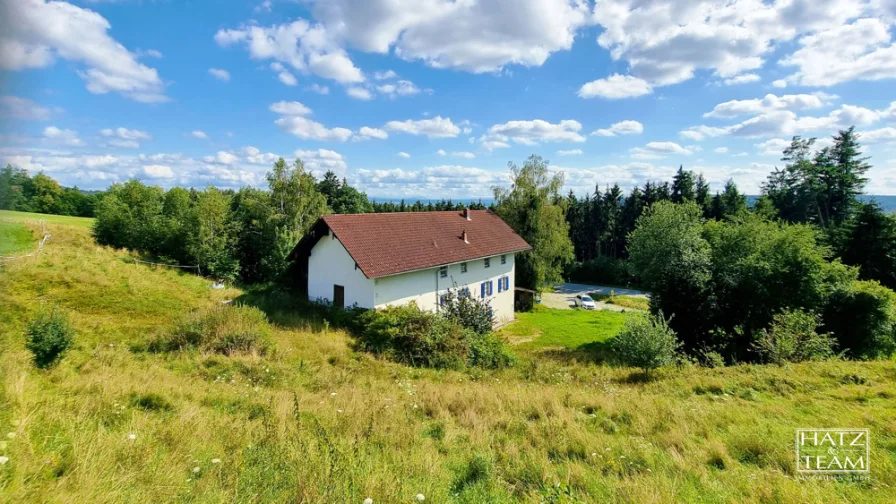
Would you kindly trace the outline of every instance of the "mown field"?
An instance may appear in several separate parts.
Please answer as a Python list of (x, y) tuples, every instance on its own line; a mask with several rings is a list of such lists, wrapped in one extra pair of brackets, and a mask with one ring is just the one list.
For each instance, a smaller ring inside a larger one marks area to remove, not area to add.
[[(175, 271), (136, 266), (125, 253), (95, 245), (85, 226), (48, 223), (52, 237), (41, 254), (0, 268), (0, 437), (0, 502), (360, 502), (369, 497), (376, 503), (413, 502), (419, 493), (429, 502), (621, 502), (644, 503), (693, 502), (896, 502), (896, 365), (893, 361), (824, 363), (807, 365), (663, 369), (645, 383), (634, 370), (594, 363), (581, 346), (605, 341), (622, 321), (582, 312), (524, 314), (507, 331), (521, 362), (504, 371), (449, 372), (407, 368), (354, 350), (349, 335), (286, 313), (274, 316), (275, 353), (267, 357), (144, 352), (145, 342), (166, 331), (184, 312), (228, 300), (254, 300), (238, 289), (212, 290), (208, 280)], [(872, 432), (871, 477), (861, 481), (801, 480), (794, 471), (794, 429), (801, 427), (867, 427)], [(25, 324), (42, 306), (53, 304), (66, 311), (77, 331), (75, 347), (56, 368), (40, 372), (32, 366), (23, 342)], [(39, 228), (29, 216), (21, 220), (37, 237)]]

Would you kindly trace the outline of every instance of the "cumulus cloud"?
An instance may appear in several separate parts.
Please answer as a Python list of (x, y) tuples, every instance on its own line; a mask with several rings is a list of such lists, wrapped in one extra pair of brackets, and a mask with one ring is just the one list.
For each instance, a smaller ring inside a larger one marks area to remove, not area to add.
[(396, 78), (399, 76), (392, 70), (388, 70), (386, 71), (379, 71), (375, 72), (373, 76), (375, 80), (387, 80)]
[(140, 148), (140, 140), (151, 140), (151, 135), (144, 131), (129, 129), (121, 127), (115, 129), (107, 128), (100, 130), (100, 135), (108, 139), (106, 143), (110, 146), (121, 148)]
[(317, 93), (323, 95), (328, 95), (330, 91), (329, 87), (320, 85), (316, 83), (306, 87), (305, 90)]
[(590, 98), (599, 97), (609, 99), (618, 99), (636, 97), (646, 95), (652, 93), (652, 86), (646, 81), (642, 79), (628, 75), (613, 74), (609, 77), (592, 81), (585, 84), (578, 90), (578, 96), (582, 98)]
[(58, 59), (69, 61), (79, 68), (76, 73), (84, 80), (88, 91), (95, 94), (118, 93), (130, 99), (143, 102), (160, 102), (169, 100), (164, 93), (164, 85), (156, 70), (139, 62), (136, 54), (130, 51), (108, 34), (111, 24), (100, 14), (65, 2), (38, 0), (21, 0), (7, 3), (0, 18), (0, 70), (18, 70), (49, 67)]
[(570, 150), (558, 150), (557, 153), (558, 155), (563, 156), (578, 155), (582, 155), (583, 151), (580, 149), (572, 149)]
[(294, 154), (295, 157), (302, 160), (307, 170), (317, 177), (321, 177), (328, 171), (332, 171), (338, 175), (345, 176), (347, 169), (347, 164), (341, 154), (335, 151), (326, 149), (317, 149), (315, 150), (297, 150)]
[(271, 105), (269, 110), (281, 116), (273, 122), (282, 130), (305, 140), (345, 141), (352, 137), (352, 130), (345, 128), (328, 128), (322, 124), (305, 117), (313, 111), (298, 101), (280, 101)]
[(376, 86), (377, 91), (382, 94), (393, 98), (397, 96), (407, 96), (417, 94), (421, 91), (414, 83), (408, 80), (399, 80), (394, 83), (388, 83)]
[(150, 179), (169, 179), (174, 178), (174, 173), (171, 167), (164, 165), (152, 164), (143, 166), (141, 171), (143, 176)]
[(752, 138), (779, 136), (790, 136), (800, 134), (816, 132), (828, 133), (839, 128), (844, 128), (854, 125), (863, 126), (872, 124), (881, 118), (883, 112), (850, 105), (844, 105), (825, 116), (800, 116), (789, 110), (772, 110), (764, 112), (739, 123), (722, 127), (717, 127), (702, 125), (689, 128), (680, 134), (684, 137), (699, 140), (706, 137), (713, 137), (731, 135)]
[(365, 88), (361, 87), (351, 87), (346, 90), (346, 93), (349, 97), (360, 100), (367, 101), (372, 99), (373, 95), (370, 91)]
[(356, 172), (355, 179), (359, 186), (369, 194), (382, 197), (403, 198), (431, 198), (434, 193), (447, 198), (487, 198), (492, 196), (491, 187), (495, 185), (507, 185), (509, 181), (508, 173), (504, 170), (495, 171), (456, 165), (440, 165), (411, 170), (406, 170), (398, 168), (386, 170), (361, 169)]
[(459, 69), (479, 73), (497, 71), (510, 64), (539, 67), (554, 51), (571, 49), (577, 29), (591, 23), (589, 2), (578, 0), (559, 2), (551, 0), (520, 0), (510, 3), (497, 0), (486, 0), (475, 2), (448, 2), (440, 0), (401, 2), (390, 0), (316, 0), (312, 9), (314, 15), (327, 29), (327, 33), (362, 51), (386, 54), (392, 53), (406, 60), (420, 60), (431, 67)]
[(782, 59), (779, 63), (786, 67), (796, 67), (797, 71), (790, 79), (802, 85), (813, 86), (829, 86), (852, 80), (878, 80), (896, 77), (896, 47), (891, 40), (889, 23), (877, 18), (863, 18), (846, 25), (838, 26), (802, 37), (799, 41), (800, 48), (792, 54)]
[(43, 131), (43, 137), (52, 143), (56, 143), (68, 146), (77, 147), (84, 146), (85, 144), (78, 136), (77, 132), (69, 129), (61, 129), (55, 126), (48, 126)]
[(457, 137), (460, 132), (460, 128), (452, 122), (450, 118), (443, 118), (439, 115), (434, 118), (418, 120), (390, 121), (386, 123), (385, 128), (390, 131), (394, 131), (406, 133), (417, 136), (424, 135), (430, 138), (450, 138)]
[(602, 136), (612, 136), (621, 135), (638, 134), (642, 133), (644, 129), (642, 124), (640, 122), (632, 120), (625, 120), (612, 124), (609, 128), (599, 129), (591, 133), (591, 135)]
[(245, 45), (251, 58), (259, 61), (270, 60), (289, 66), (302, 73), (311, 73), (323, 78), (346, 84), (363, 82), (365, 79), (361, 70), (356, 67), (346, 53), (333, 38), (324, 26), (317, 24), (312, 25), (308, 20), (300, 19), (289, 23), (269, 26), (245, 25), (235, 29), (220, 29), (213, 38), (220, 46)]
[(406, 159), (411, 157), (411, 155), (405, 152), (400, 152), (396, 155), (399, 157)]
[(721, 154), (724, 154), (728, 152), (728, 148), (726, 147), (718, 147), (713, 150), (713, 152)]
[(515, 143), (526, 145), (535, 145), (541, 142), (585, 142), (585, 137), (579, 133), (583, 126), (576, 120), (563, 120), (555, 124), (539, 119), (535, 120), (517, 120), (491, 126), (483, 137), (482, 141), (495, 141), (505, 143), (511, 141)]
[(357, 138), (362, 140), (369, 139), (388, 139), (388, 134), (385, 130), (364, 126), (359, 129), (358, 133)]
[(674, 142), (666, 141), (664, 142), (650, 142), (643, 147), (638, 147), (630, 149), (630, 153), (633, 159), (660, 159), (670, 154), (679, 155), (691, 155), (693, 151)]
[(230, 73), (227, 70), (215, 68), (209, 68), (208, 71), (210, 75), (221, 81), (225, 82), (230, 81), (231, 77)]
[(199, 130), (195, 130), (190, 133), (190, 135), (194, 138), (198, 139), (207, 140), (208, 139), (208, 135), (203, 131)]
[(806, 94), (784, 95), (779, 97), (774, 94), (767, 94), (763, 99), (732, 100), (716, 105), (712, 111), (703, 114), (704, 117), (731, 118), (746, 115), (752, 115), (770, 111), (783, 110), (797, 111), (823, 107), (838, 97), (818, 92), (820, 93)]
[(312, 112), (310, 108), (297, 101), (280, 101), (272, 104), (269, 108), (272, 112), (282, 115), (310, 115)]
[(723, 82), (726, 85), (737, 85), (755, 82), (761, 80), (760, 76), (754, 73), (745, 73), (729, 78), (724, 79)]
[(774, 81), (773, 80), (772, 85), (773, 87), (782, 89), (787, 87), (787, 83), (786, 80), (782, 79), (778, 79)]

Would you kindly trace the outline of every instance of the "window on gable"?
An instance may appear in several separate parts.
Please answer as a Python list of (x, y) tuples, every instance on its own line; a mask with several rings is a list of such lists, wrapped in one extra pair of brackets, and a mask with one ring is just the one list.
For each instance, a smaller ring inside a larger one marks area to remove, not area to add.
[(490, 258), (485, 258), (484, 261), (484, 266), (485, 268), (489, 268), (490, 266)]
[(501, 264), (506, 264), (506, 255), (501, 255)]
[(461, 271), (461, 273), (466, 273), (467, 271), (467, 263), (461, 263), (460, 267)]
[(441, 278), (446, 278), (447, 276), (448, 270), (447, 266), (441, 266), (439, 270), (439, 274)]

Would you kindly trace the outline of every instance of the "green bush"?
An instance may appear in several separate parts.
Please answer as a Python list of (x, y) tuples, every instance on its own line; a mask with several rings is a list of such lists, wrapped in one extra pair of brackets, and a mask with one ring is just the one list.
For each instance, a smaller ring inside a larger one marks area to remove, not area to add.
[(255, 353), (263, 355), (269, 352), (273, 346), (270, 326), (264, 313), (255, 307), (243, 306), (219, 305), (207, 309), (191, 312), (176, 323), (169, 333), (151, 344), (151, 350), (168, 351), (192, 349), (223, 354), (243, 353)]
[(815, 315), (802, 311), (785, 311), (774, 316), (773, 321), (769, 329), (760, 331), (754, 345), (756, 352), (767, 362), (779, 364), (786, 362), (799, 362), (829, 359), (835, 355), (836, 342), (828, 333), (818, 334), (817, 329), (819, 322)]
[(26, 336), (26, 348), (32, 353), (34, 365), (39, 368), (44, 369), (52, 367), (58, 363), (72, 344), (74, 332), (64, 313), (55, 308), (42, 310), (28, 325)]
[(615, 357), (621, 364), (643, 369), (646, 375), (653, 369), (673, 363), (680, 344), (674, 332), (660, 312), (659, 316), (647, 315), (637, 315), (629, 317), (620, 333), (609, 341), (610, 348)]
[(511, 364), (512, 358), (494, 333), (480, 334), (464, 327), (436, 313), (422, 310), (412, 303), (408, 305), (386, 307), (380, 310), (364, 312), (360, 317), (358, 335), (361, 348), (409, 365), (445, 369), (459, 369), (469, 366), (492, 368), (502, 367)]
[(855, 281), (847, 286), (835, 290), (828, 298), (822, 319), (837, 340), (841, 349), (851, 358), (871, 359), (890, 356), (896, 349), (896, 293), (874, 281)]
[(493, 322), (492, 309), (487, 299), (475, 298), (469, 295), (459, 295), (457, 291), (452, 289), (443, 296), (440, 312), (444, 318), (479, 334), (486, 334), (491, 332), (493, 328)]

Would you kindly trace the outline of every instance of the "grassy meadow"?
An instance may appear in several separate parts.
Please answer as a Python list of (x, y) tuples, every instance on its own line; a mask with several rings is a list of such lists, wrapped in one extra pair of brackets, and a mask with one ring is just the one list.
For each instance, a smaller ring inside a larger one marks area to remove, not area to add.
[(27, 253), (34, 244), (34, 237), (31, 230), (22, 224), (17, 222), (0, 221), (0, 252), (0, 257), (7, 256), (13, 256), (20, 253)]
[[(40, 255), (0, 266), (0, 457), (0, 502), (120, 503), (125, 502), (281, 502), (410, 503), (418, 493), (435, 503), (748, 502), (896, 502), (896, 365), (893, 361), (817, 363), (782, 367), (749, 365), (717, 369), (691, 367), (662, 369), (648, 382), (637, 371), (595, 363), (581, 347), (603, 343), (620, 328), (626, 314), (542, 309), (522, 315), (503, 331), (520, 359), (515, 368), (499, 371), (438, 371), (405, 367), (354, 350), (350, 336), (296, 314), (272, 313), (274, 351), (267, 355), (226, 356), (194, 352), (148, 353), (143, 348), (186, 313), (232, 300), (251, 302), (260, 298), (235, 288), (213, 290), (209, 280), (178, 271), (133, 264), (128, 253), (95, 245), (85, 224), (46, 219), (51, 238)], [(865, 427), (872, 430), (871, 479), (858, 481), (802, 480), (794, 471), (794, 430), (801, 427)], [(24, 347), (24, 326), (44, 304), (64, 309), (76, 330), (75, 345), (58, 366), (47, 371), (35, 370)], [(36, 237), (41, 229), (32, 216), (17, 218)], [(0, 220), (13, 221), (17, 215), (3, 211)], [(10, 227), (3, 227), (0, 241), (7, 241)]]

